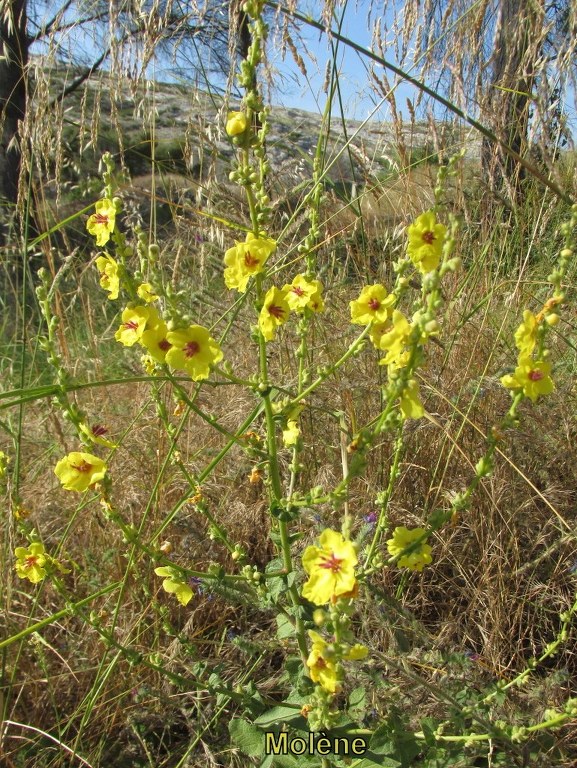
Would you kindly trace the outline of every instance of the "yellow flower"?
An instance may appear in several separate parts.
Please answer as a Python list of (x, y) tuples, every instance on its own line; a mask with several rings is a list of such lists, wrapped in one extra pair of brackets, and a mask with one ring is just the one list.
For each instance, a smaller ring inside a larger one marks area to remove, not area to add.
[(514, 389), (522, 389), (525, 396), (530, 398), (534, 402), (542, 395), (550, 394), (555, 388), (554, 383), (550, 377), (551, 368), (551, 364), (541, 361), (535, 361), (529, 357), (520, 355), (518, 361), (518, 365), (513, 375), (506, 375), (502, 377), (500, 381), (507, 388)]
[(313, 312), (321, 312), (324, 308), (324, 303), (322, 297), (323, 286), (319, 280), (308, 280), (303, 274), (299, 274), (293, 280), (291, 284), (285, 284), (283, 291), (288, 304), (292, 311), (302, 312), (308, 306)]
[(406, 346), (413, 328), (401, 311), (397, 310), (393, 310), (391, 323), (385, 328), (377, 327), (371, 335), (373, 342), (378, 349), (387, 352), (386, 356), (378, 362), (382, 365), (390, 365), (394, 368), (402, 367), (406, 362), (408, 356), (406, 350)]
[(412, 418), (415, 419), (421, 418), (424, 414), (424, 408), (419, 396), (419, 389), (417, 381), (411, 378), (407, 383), (400, 396), (400, 408), (404, 419)]
[(137, 289), (137, 295), (147, 303), (150, 303), (155, 301), (159, 298), (158, 295), (154, 294), (152, 290), (152, 285), (149, 283), (142, 283)]
[(273, 285), (267, 292), (264, 299), (264, 303), (259, 315), (258, 325), (261, 332), (266, 341), (270, 341), (274, 340), (277, 328), (286, 322), (290, 312), (290, 308), (288, 303), (284, 296), (284, 293)]
[(108, 299), (113, 300), (118, 298), (120, 283), (118, 265), (116, 261), (111, 256), (103, 255), (96, 258), (96, 265), (100, 275), (100, 284), (103, 289), (109, 292)]
[(44, 567), (47, 561), (43, 544), (39, 542), (33, 542), (28, 548), (22, 547), (17, 547), (14, 552), (17, 561), (14, 567), (19, 578), (28, 579), (31, 583), (35, 584), (41, 581), (46, 575), (46, 571)]
[(431, 551), (431, 547), (426, 542), (425, 537), (412, 551), (402, 554), (408, 549), (414, 546), (414, 542), (424, 536), (425, 532), (424, 528), (407, 529), (405, 526), (394, 528), (393, 537), (387, 541), (387, 549), (392, 557), (399, 557), (396, 564), (401, 568), (405, 567), (411, 570), (421, 572), (424, 566), (432, 562)]
[(176, 369), (186, 371), (194, 381), (205, 379), (209, 376), (211, 365), (219, 362), (223, 358), (223, 354), (218, 344), (211, 336), (207, 329), (198, 325), (192, 325), (186, 329), (169, 331), (166, 338), (171, 347), (166, 353), (165, 359), (167, 364)]
[(224, 277), (227, 288), (238, 290), (241, 294), (245, 292), (250, 277), (261, 272), (267, 259), (276, 248), (276, 241), (266, 237), (256, 237), (253, 233), (248, 233), (245, 242), (238, 242), (225, 252), (224, 261), (226, 267), (224, 271)]
[(98, 201), (95, 205), (96, 212), (89, 217), (86, 227), (89, 233), (96, 237), (96, 244), (99, 246), (104, 246), (110, 238), (110, 234), (114, 231), (115, 223), (116, 209), (112, 200), (106, 198)]
[(155, 573), (160, 576), (165, 577), (163, 583), (163, 588), (167, 593), (175, 595), (178, 600), (183, 606), (187, 605), (193, 596), (194, 592), (188, 583), (182, 579), (174, 569), (169, 567), (159, 567), (155, 569)]
[(127, 307), (122, 313), (122, 323), (115, 334), (115, 339), (126, 346), (131, 346), (140, 341), (145, 329), (151, 315), (151, 309), (145, 306)]
[[(314, 630), (309, 630), (308, 634), (312, 641), (312, 647), (306, 663), (309, 669), (309, 673), (312, 681), (321, 685), (322, 688), (332, 694), (336, 693), (340, 687), (340, 671), (337, 666), (337, 658), (335, 650), (329, 646), (319, 633)], [(349, 660), (360, 660), (366, 658), (369, 649), (360, 644), (355, 644), (343, 653), (341, 652), (340, 659)]]
[(72, 452), (58, 462), (54, 470), (64, 489), (82, 492), (92, 485), (103, 479), (107, 470), (105, 463), (99, 458), (88, 453), (80, 452)]
[(283, 443), (285, 447), (288, 447), (296, 445), (300, 434), (300, 430), (295, 420), (288, 420), (287, 425), (285, 429), (283, 429)]
[(390, 309), (394, 304), (396, 299), (393, 294), (388, 294), (386, 289), (380, 284), (375, 284), (370, 286), (365, 286), (356, 300), (350, 302), (351, 318), (351, 322), (355, 324), (366, 325), (372, 322), (383, 322), (387, 320), (390, 315)]
[(537, 319), (533, 313), (529, 310), (524, 310), (523, 315), (523, 322), (519, 327), (515, 333), (515, 343), (520, 352), (520, 357), (530, 357), (535, 347), (537, 340), (537, 334), (538, 324)]
[(337, 668), (334, 655), (329, 653), (327, 644), (321, 636), (313, 630), (309, 630), (309, 636), (313, 642), (311, 650), (306, 663), (308, 667), (311, 680), (316, 683), (320, 684), (322, 688), (332, 694), (336, 693), (339, 684)]
[(147, 350), (150, 356), (159, 363), (166, 363), (166, 353), (171, 349), (171, 345), (167, 338), (168, 334), (168, 328), (166, 323), (155, 310), (152, 310), (144, 331), (141, 337), (140, 342)]
[(115, 448), (117, 445), (103, 436), (109, 431), (103, 425), (98, 424), (92, 427), (82, 422), (79, 426), (80, 431), (92, 442), (109, 448)]
[(0, 478), (3, 478), (5, 476), (8, 464), (10, 461), (10, 457), (6, 455), (4, 451), (0, 451)]
[(437, 268), (441, 258), (446, 229), (444, 225), (437, 223), (435, 215), (431, 210), (417, 217), (414, 223), (407, 227), (408, 242), (407, 253), (419, 271), (424, 274)]
[(247, 117), (245, 113), (238, 111), (232, 111), (228, 113), (226, 125), (226, 132), (229, 136), (233, 137), (243, 133), (247, 130), (248, 122)]
[(338, 597), (347, 597), (356, 592), (357, 584), (354, 569), (358, 561), (354, 545), (339, 533), (330, 529), (325, 529), (319, 537), (320, 547), (310, 546), (305, 549), (302, 560), (304, 568), (309, 577), (302, 590), (303, 597), (318, 605), (322, 605), (331, 601), (335, 602)]

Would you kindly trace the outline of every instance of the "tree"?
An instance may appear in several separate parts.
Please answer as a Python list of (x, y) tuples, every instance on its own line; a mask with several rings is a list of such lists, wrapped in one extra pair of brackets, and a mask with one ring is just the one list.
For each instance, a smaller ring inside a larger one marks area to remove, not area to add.
[[(398, 58), (405, 69), (416, 62), (420, 70), (419, 78), (430, 81), (434, 75), (437, 88), (467, 114), (474, 116), (515, 152), (525, 158), (537, 147), (541, 160), (546, 163), (556, 154), (558, 143), (564, 136), (562, 105), (574, 87), (577, 70), (577, 9), (573, 0), (426, 0), (422, 3), (406, 3), (398, 41)], [(488, 186), (510, 206), (519, 201), (523, 190), (524, 171), (499, 143), (483, 141), (483, 167)]]
[[(15, 206), (17, 198), (20, 167), (20, 152), (18, 144), (18, 123), (23, 120), (26, 112), (28, 48), (27, 25), (27, 0), (16, 0), (9, 2), (2, 0), (0, 7), (0, 41), (1, 45), (0, 72), (0, 204)], [(2, 233), (0, 229), (0, 246), (2, 243)]]
[[(197, 75), (205, 80), (216, 73), (223, 83), (230, 69), (230, 53), (243, 55), (251, 42), (241, 3), (224, 0), (206, 0), (201, 4), (176, 0), (145, 0), (137, 4), (130, 0), (66, 0), (55, 10), (52, 0), (0, 0), (0, 39), (4, 55), (0, 62), (0, 201), (5, 212), (16, 208), (21, 170), (22, 133), (19, 129), (27, 115), (29, 54), (33, 46), (51, 51), (59, 63), (82, 68), (78, 74), (56, 98), (62, 101), (107, 62), (113, 71), (121, 70), (123, 49), (128, 44), (137, 46), (140, 59), (135, 77), (143, 75), (150, 60), (159, 55), (171, 60), (173, 72), (183, 74), (189, 82)], [(237, 31), (237, 36), (231, 45), (231, 30)]]

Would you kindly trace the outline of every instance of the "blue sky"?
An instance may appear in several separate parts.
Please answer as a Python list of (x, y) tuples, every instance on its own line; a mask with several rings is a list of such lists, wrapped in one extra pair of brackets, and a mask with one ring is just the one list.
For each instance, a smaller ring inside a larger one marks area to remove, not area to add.
[[(288, 50), (284, 62), (278, 54), (272, 57), (272, 63), (287, 79), (286, 85), (275, 95), (275, 100), (283, 105), (297, 107), (315, 112), (323, 111), (327, 96), (323, 91), (327, 61), (332, 60), (332, 52), (326, 35), (303, 24), (301, 28), (305, 46), (298, 46), (307, 70), (308, 80), (304, 78)], [(368, 74), (369, 60), (341, 43), (337, 43), (337, 69), (346, 117), (363, 120), (370, 116), (374, 119), (387, 120), (389, 107), (375, 93)], [(368, 2), (364, 0), (351, 0), (340, 13), (342, 20), (341, 34), (366, 48), (371, 48), (372, 29), (368, 25)], [(413, 95), (413, 87), (403, 84), (396, 92), (398, 107), (406, 114), (405, 100)], [(318, 19), (320, 12), (320, 2), (310, 2), (309, 14)], [(386, 55), (396, 64), (393, 51), (389, 49)], [(337, 28), (336, 19), (333, 28)]]

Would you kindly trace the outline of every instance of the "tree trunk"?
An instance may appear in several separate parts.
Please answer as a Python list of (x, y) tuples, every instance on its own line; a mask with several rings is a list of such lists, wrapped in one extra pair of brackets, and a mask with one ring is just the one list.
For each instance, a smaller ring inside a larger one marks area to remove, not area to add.
[[(530, 97), (534, 82), (534, 70), (541, 43), (540, 24), (542, 20), (542, 0), (531, 2), (524, 0), (502, 0), (499, 20), (495, 36), (495, 46), (490, 91), (488, 95), (485, 120), (497, 136), (521, 156), (526, 155), (528, 148), (528, 136)], [(484, 140), (482, 153), (483, 169), (490, 188), (497, 196), (513, 205), (522, 201), (525, 170), (500, 146)]]
[[(18, 195), (18, 186), (21, 164), (21, 156), (18, 137), (19, 123), (24, 119), (26, 111), (27, 84), (28, 40), (26, 30), (27, 19), (26, 12), (26, 0), (3, 1), (0, 5), (0, 43), (2, 47), (0, 62), (0, 202), (4, 219), (6, 215), (11, 218), (15, 211)], [(0, 244), (4, 244), (6, 237), (6, 230), (0, 226)]]

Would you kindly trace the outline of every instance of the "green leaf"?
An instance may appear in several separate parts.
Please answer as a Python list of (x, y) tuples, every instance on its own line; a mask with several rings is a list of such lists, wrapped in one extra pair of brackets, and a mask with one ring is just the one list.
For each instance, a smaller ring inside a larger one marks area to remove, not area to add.
[(364, 755), (360, 762), (354, 762), (354, 768), (374, 768), (374, 766), (383, 766), (386, 768), (399, 768), (402, 764), (396, 760), (368, 751)]
[(254, 720), (254, 724), (264, 729), (269, 728), (276, 723), (283, 724), (290, 724), (294, 729), (308, 731), (308, 727), (306, 719), (300, 713), (300, 709), (292, 707), (279, 705), (267, 711)]
[(281, 640), (285, 638), (289, 638), (294, 636), (295, 630), (293, 623), (285, 616), (281, 614), (276, 616), (277, 628), (277, 638)]
[(228, 724), (229, 733), (233, 744), (241, 750), (245, 754), (251, 757), (255, 757), (263, 755), (265, 743), (265, 739), (264, 735), (256, 726), (241, 718), (235, 718)]
[(401, 760), (399, 764), (406, 768), (411, 765), (414, 757), (421, 751), (421, 747), (418, 743), (413, 733), (407, 730), (401, 718), (396, 713), (392, 713), (384, 723), (374, 732), (369, 744), (370, 751), (379, 755), (385, 755)]
[(359, 721), (364, 718), (366, 710), (366, 691), (364, 687), (359, 687), (350, 692), (348, 699), (348, 714), (353, 718)]

